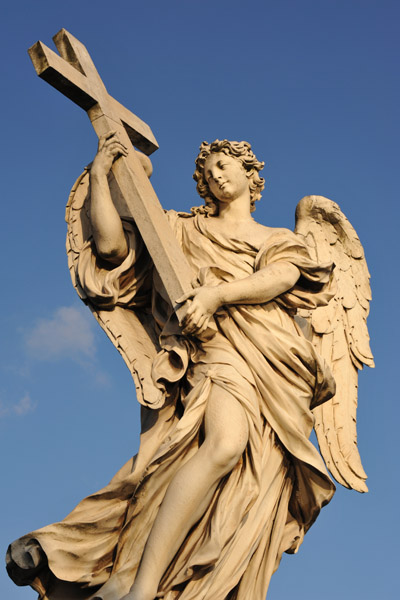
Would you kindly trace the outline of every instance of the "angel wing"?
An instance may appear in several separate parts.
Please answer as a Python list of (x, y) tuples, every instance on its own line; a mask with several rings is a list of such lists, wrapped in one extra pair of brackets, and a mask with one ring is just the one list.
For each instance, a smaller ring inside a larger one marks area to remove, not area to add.
[(357, 446), (356, 416), (358, 384), (358, 371), (363, 365), (374, 366), (366, 323), (371, 295), (368, 270), (362, 246), (354, 229), (337, 204), (321, 196), (306, 196), (297, 205), (295, 232), (303, 237), (313, 258), (320, 262), (331, 261), (336, 265), (335, 274), (337, 285), (336, 295), (327, 306), (318, 308), (313, 311), (299, 311), (300, 316), (306, 317), (311, 326), (313, 344), (329, 364), (336, 382), (336, 393), (332, 400), (314, 408), (315, 429), (321, 453), (329, 470), (335, 479), (344, 486), (362, 492), (368, 491), (365, 481), (367, 477), (362, 466)]
[[(87, 210), (87, 201), (90, 193), (89, 182), (89, 171), (87, 167), (83, 174), (78, 178), (71, 191), (66, 209), (66, 220), (68, 227), (66, 244), (68, 263), (73, 284), (79, 296), (89, 307), (104, 331), (122, 356), (134, 379), (138, 400), (142, 405), (153, 408), (159, 408), (163, 402), (162, 392), (153, 384), (151, 376), (151, 368), (153, 360), (159, 350), (158, 341), (153, 322), (144, 311), (136, 310), (131, 310), (117, 306), (110, 310), (102, 310), (92, 304), (87, 297), (76, 276), (76, 267), (80, 252), (91, 236), (91, 228)], [(109, 177), (110, 188), (114, 201), (118, 208), (117, 188), (113, 184), (112, 173)]]

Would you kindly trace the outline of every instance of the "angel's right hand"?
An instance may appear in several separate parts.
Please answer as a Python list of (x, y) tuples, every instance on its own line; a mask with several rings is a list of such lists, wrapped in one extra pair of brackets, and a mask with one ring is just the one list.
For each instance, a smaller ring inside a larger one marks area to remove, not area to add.
[(111, 131), (105, 135), (100, 137), (99, 140), (97, 153), (91, 168), (91, 174), (98, 176), (106, 176), (110, 170), (115, 159), (120, 155), (127, 156), (128, 150), (120, 141), (116, 131)]

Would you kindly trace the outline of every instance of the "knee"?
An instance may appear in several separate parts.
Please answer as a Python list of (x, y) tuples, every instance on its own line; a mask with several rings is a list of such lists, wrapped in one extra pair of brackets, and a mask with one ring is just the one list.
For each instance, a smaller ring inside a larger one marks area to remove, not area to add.
[(217, 439), (209, 440), (208, 449), (210, 464), (222, 476), (230, 472), (236, 465), (240, 459), (245, 449), (247, 442), (247, 436), (233, 436), (225, 435)]

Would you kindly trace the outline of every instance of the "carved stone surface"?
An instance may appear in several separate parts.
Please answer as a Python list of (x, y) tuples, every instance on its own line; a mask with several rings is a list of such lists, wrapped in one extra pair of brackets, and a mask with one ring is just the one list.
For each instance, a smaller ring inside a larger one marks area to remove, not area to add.
[[(263, 167), (246, 142), (217, 141), (201, 145), (194, 176), (204, 204), (188, 213), (162, 212), (162, 238), (174, 242), (160, 257), (157, 226), (147, 238), (136, 221), (135, 205), (126, 212), (125, 187), (120, 184), (119, 166), (136, 154), (118, 128), (116, 133), (102, 131), (95, 161), (74, 185), (67, 207), (67, 250), (73, 285), (123, 357), (135, 380), (138, 399), (142, 406), (142, 433), (139, 454), (120, 469), (108, 486), (82, 501), (63, 521), (33, 532), (11, 544), (8, 553), (8, 572), (18, 585), (30, 585), (48, 600), (152, 600), (157, 596), (167, 599), (264, 600), (270, 580), (284, 552), (297, 552), (304, 536), (335, 491), (323, 461), (338, 482), (362, 492), (367, 490), (356, 443), (357, 370), (365, 364), (373, 366), (366, 325), (370, 297), (369, 276), (360, 240), (337, 204), (320, 196), (307, 196), (297, 206), (295, 232), (258, 225), (251, 214), (265, 184), (259, 173)], [(164, 268), (175, 278), (169, 253), (181, 254), (193, 288), (173, 298), (173, 288), (166, 284)], [(309, 440), (314, 422), (322, 457)], [(136, 170), (126, 176), (135, 181)], [(155, 213), (144, 218), (157, 221)]]

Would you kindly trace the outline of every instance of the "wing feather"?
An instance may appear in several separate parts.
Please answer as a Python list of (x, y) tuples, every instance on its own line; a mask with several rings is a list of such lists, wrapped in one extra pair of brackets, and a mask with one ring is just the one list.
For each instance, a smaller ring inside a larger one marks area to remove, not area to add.
[(365, 481), (366, 477), (358, 451), (356, 422), (358, 387), (358, 371), (363, 365), (374, 366), (367, 327), (367, 319), (371, 297), (369, 274), (361, 243), (354, 229), (337, 204), (322, 196), (307, 196), (299, 202), (296, 212), (296, 233), (302, 235), (314, 259), (321, 262), (330, 261), (334, 263), (337, 288), (336, 295), (328, 305), (303, 314), (309, 320), (313, 334), (313, 343), (330, 366), (336, 382), (336, 394), (332, 400), (314, 409), (315, 429), (321, 453), (333, 477), (344, 486), (363, 492), (368, 490)]
[(151, 376), (151, 369), (153, 360), (159, 350), (157, 337), (152, 319), (143, 311), (138, 310), (134, 311), (129, 309), (117, 306), (111, 310), (102, 310), (90, 303), (76, 276), (76, 267), (81, 250), (91, 235), (91, 227), (86, 208), (86, 202), (89, 196), (89, 178), (87, 168), (72, 187), (66, 209), (66, 219), (68, 227), (66, 244), (68, 263), (73, 284), (80, 298), (87, 304), (100, 325), (122, 356), (133, 377), (136, 388), (138, 401), (142, 404), (158, 409), (163, 403), (162, 393), (153, 383)]

